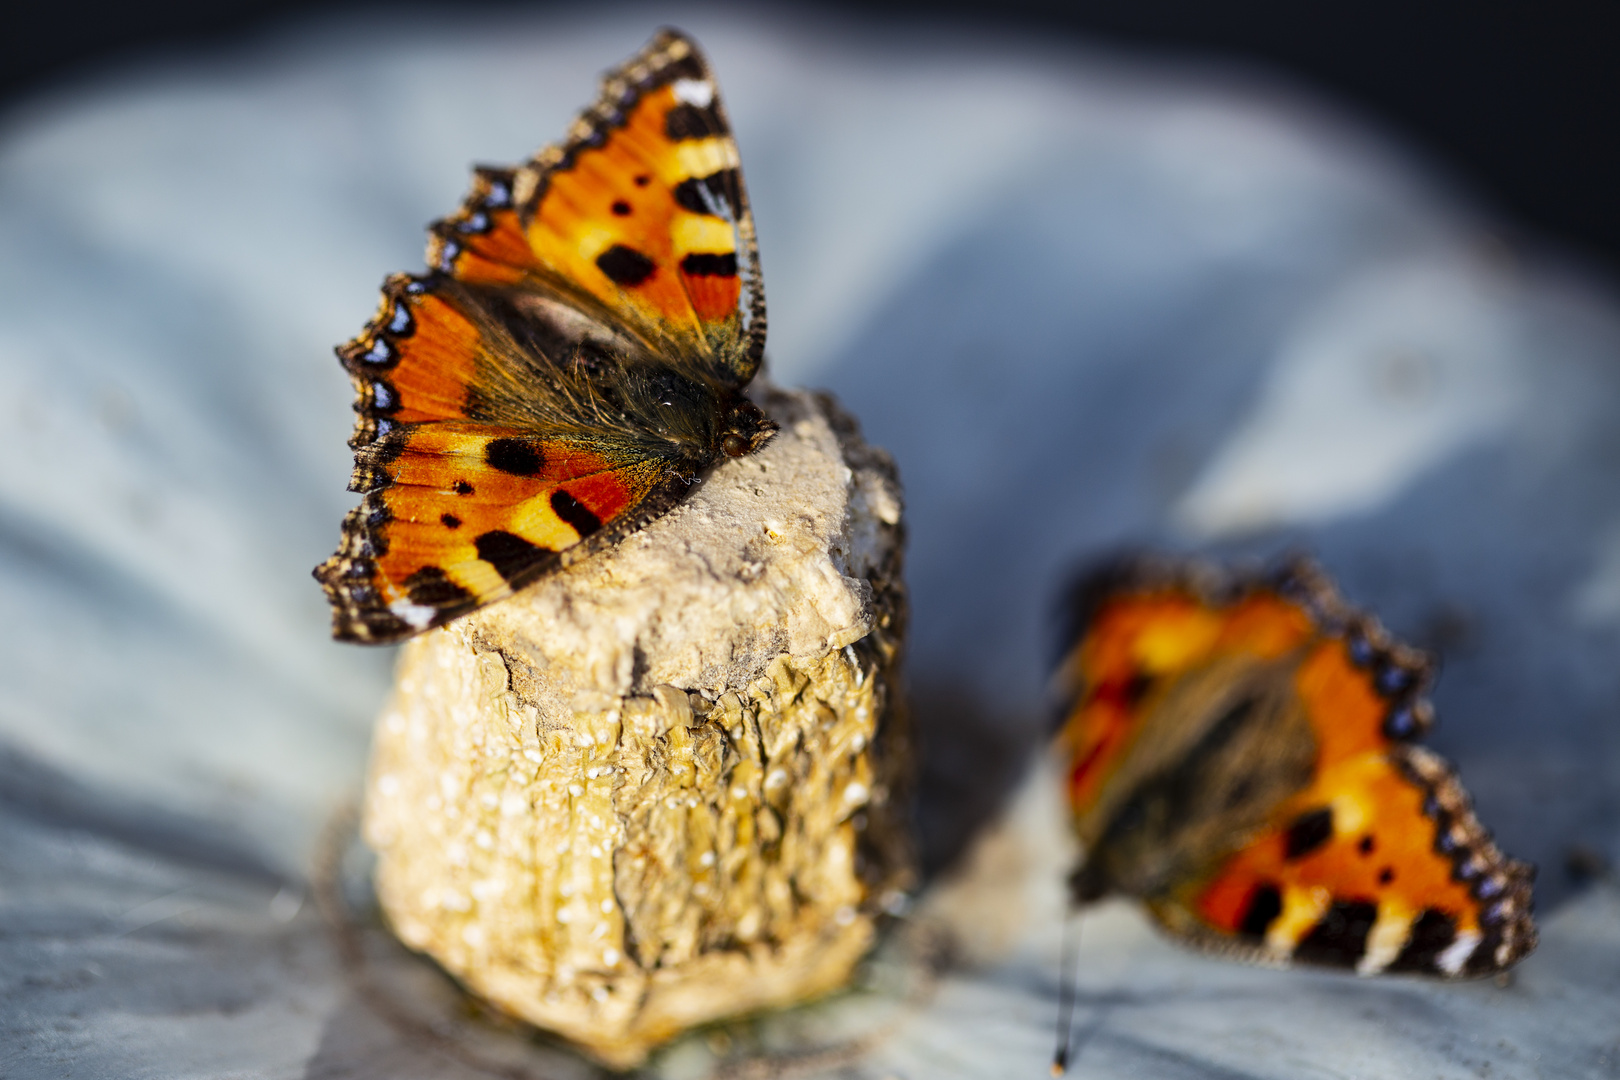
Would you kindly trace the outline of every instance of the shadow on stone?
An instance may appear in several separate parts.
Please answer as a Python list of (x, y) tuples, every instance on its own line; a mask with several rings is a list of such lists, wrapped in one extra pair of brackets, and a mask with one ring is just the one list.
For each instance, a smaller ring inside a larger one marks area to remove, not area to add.
[(917, 829), (921, 867), (925, 880), (932, 881), (961, 856), (974, 836), (1005, 806), (1032, 756), (1042, 745), (1040, 725), (1027, 718), (996, 711), (966, 684), (946, 679), (917, 678), (911, 698), (919, 756), (917, 783)]

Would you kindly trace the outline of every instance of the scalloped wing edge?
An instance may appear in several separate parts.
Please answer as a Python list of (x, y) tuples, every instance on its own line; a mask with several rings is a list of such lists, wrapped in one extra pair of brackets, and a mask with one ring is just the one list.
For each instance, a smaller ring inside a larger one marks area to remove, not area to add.
[[(513, 174), (511, 197), (526, 221), (533, 214), (545, 194), (549, 175), (572, 166), (578, 152), (600, 145), (606, 133), (624, 125), (629, 110), (648, 92), (675, 79), (678, 73), (715, 85), (713, 74), (701, 50), (691, 38), (675, 28), (665, 27), (638, 54), (603, 76), (597, 100), (582, 111), (561, 142), (545, 146)], [(757, 235), (746, 188), (739, 169), (737, 179), (738, 278), (747, 300), (739, 307), (746, 344), (742, 365), (731, 373), (736, 387), (745, 386), (757, 373), (763, 361), (767, 322), (764, 286), (759, 266)], [(484, 207), (476, 184), (461, 210), (443, 221), (444, 229), (435, 228), (429, 247), (429, 266), (440, 267), (446, 255), (440, 237), (466, 227), (469, 215), (476, 216)], [(732, 128), (721, 96), (716, 94), (711, 106), (730, 132)]]
[(1314, 559), (1294, 552), (1269, 565), (1253, 562), (1228, 566), (1212, 560), (1151, 553), (1125, 553), (1106, 558), (1076, 577), (1065, 592), (1060, 614), (1062, 647), (1054, 677), (1054, 729), (1068, 719), (1085, 688), (1073, 664), (1077, 648), (1104, 602), (1120, 594), (1180, 591), (1211, 607), (1225, 607), (1257, 592), (1270, 591), (1303, 607), (1323, 638), (1345, 640), (1356, 663), (1374, 670), (1374, 685), (1390, 706), (1383, 733), (1395, 742), (1416, 742), (1432, 730), (1435, 711), (1427, 696), (1438, 673), (1438, 662), (1430, 653), (1397, 640), (1370, 611), (1350, 604)]
[(365, 644), (393, 644), (447, 622), (516, 592), (555, 571), (567, 568), (604, 550), (673, 510), (684, 500), (694, 481), (673, 469), (634, 509), (606, 522), (599, 531), (541, 561), (493, 596), (476, 597), (436, 606), (430, 619), (418, 625), (406, 620), (390, 608), (379, 589), (377, 560), (387, 553), (388, 541), (382, 530), (392, 516), (380, 494), (392, 482), (385, 476), (344, 519), (338, 551), (314, 569), (313, 576), (321, 585), (332, 608), (333, 636), (339, 640)]

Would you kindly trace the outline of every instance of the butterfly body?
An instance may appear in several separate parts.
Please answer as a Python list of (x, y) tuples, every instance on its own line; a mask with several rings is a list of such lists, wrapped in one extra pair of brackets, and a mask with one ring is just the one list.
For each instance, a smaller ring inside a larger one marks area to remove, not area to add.
[(1078, 903), (1117, 893), (1138, 898), (1170, 934), (1197, 946), (1265, 963), (1305, 962), (1352, 968), (1363, 974), (1406, 971), (1450, 977), (1486, 974), (1510, 966), (1534, 947), (1530, 867), (1502, 855), (1473, 814), (1468, 797), (1446, 764), (1413, 741), (1428, 728), (1433, 713), (1424, 694), (1434, 672), (1429, 658), (1394, 641), (1370, 617), (1347, 606), (1315, 567), (1297, 560), (1266, 576), (1230, 575), (1201, 565), (1136, 559), (1108, 569), (1077, 590), (1073, 638), (1060, 675), (1072, 697), (1060, 743), (1069, 760), (1068, 796), (1085, 857), (1072, 882)]
[(687, 37), (665, 30), (639, 55), (605, 78), (600, 100), (580, 117), (565, 140), (516, 169), (480, 168), (459, 212), (431, 226), (427, 273), (389, 277), (378, 312), (360, 336), (337, 350), (356, 387), (355, 467), (349, 487), (365, 496), (345, 520), (341, 547), (315, 571), (332, 604), (335, 636), (361, 642), (392, 642), (471, 611), (610, 544), (671, 508), (718, 461), (758, 451), (776, 428), (744, 393), (762, 359), (766, 315), (752, 226), (734, 144), (708, 67)]

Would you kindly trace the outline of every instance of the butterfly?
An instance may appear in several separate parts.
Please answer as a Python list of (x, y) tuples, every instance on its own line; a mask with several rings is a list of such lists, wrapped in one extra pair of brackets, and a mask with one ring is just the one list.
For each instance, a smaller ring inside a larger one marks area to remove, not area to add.
[(1324, 573), (1306, 559), (1290, 559), (1263, 573), (1231, 571), (1200, 562), (1138, 556), (1117, 560), (1080, 581), (1069, 597), (1070, 628), (1057, 679), (1067, 698), (1058, 745), (1067, 761), (1067, 795), (1084, 856), (1070, 883), (1077, 904), (1116, 894), (1137, 898), (1172, 937), (1207, 950), (1278, 966), (1297, 961), (1355, 969), (1356, 973), (1409, 972), (1460, 978), (1498, 972), (1521, 960), (1537, 943), (1532, 916), (1533, 866), (1505, 857), (1479, 822), (1452, 768), (1416, 741), (1432, 726), (1433, 708), (1425, 695), (1436, 671), (1430, 657), (1393, 639), (1372, 616), (1346, 605)]
[(446, 622), (600, 550), (672, 508), (718, 461), (759, 451), (777, 428), (743, 392), (762, 362), (767, 317), (754, 230), (732, 133), (708, 64), (690, 38), (667, 28), (630, 60), (604, 77), (599, 98), (574, 121), (565, 138), (515, 169), (477, 167), (470, 193), (456, 213), (430, 226), (426, 273), (388, 277), (378, 311), (359, 336), (336, 350), (357, 391), (351, 488), (364, 498), (344, 519), (339, 550), (314, 571), (332, 606), (334, 637), (357, 642), (390, 643)]

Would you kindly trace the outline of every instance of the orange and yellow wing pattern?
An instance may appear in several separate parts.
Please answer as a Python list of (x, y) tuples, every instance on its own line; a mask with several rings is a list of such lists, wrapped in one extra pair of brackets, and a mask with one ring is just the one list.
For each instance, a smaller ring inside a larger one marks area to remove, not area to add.
[[(668, 29), (604, 81), (601, 96), (575, 123), (567, 139), (517, 169), (480, 168), (459, 211), (431, 226), (427, 275), (396, 275), (385, 282), (380, 310), (359, 336), (337, 350), (357, 389), (352, 488), (365, 498), (345, 519), (341, 546), (316, 572), (332, 605), (336, 637), (361, 642), (396, 641), (508, 594), (666, 512), (717, 454), (756, 450), (774, 427), (739, 395), (760, 364), (765, 334), (764, 301), (753, 231), (735, 144), (709, 67), (691, 40)], [(671, 380), (693, 391), (677, 397), (684, 408), (713, 410), (686, 426), (694, 434), (678, 445), (636, 417), (633, 396)]]
[(1066, 723), (1062, 738), (1070, 753), (1069, 794), (1072, 805), (1083, 807), (1095, 801), (1103, 785), (1142, 733), (1143, 698), (1151, 687), (1221, 655), (1242, 652), (1264, 658), (1278, 657), (1298, 648), (1314, 633), (1306, 614), (1275, 596), (1257, 593), (1225, 609), (1212, 608), (1186, 589), (1150, 586), (1124, 595), (1111, 595), (1097, 603), (1086, 631), (1067, 659), (1070, 679), (1079, 679), (1086, 694)]
[(1271, 806), (1262, 825), (1155, 895), (1139, 897), (1171, 933), (1204, 946), (1276, 964), (1295, 960), (1352, 968), (1359, 973), (1414, 972), (1450, 977), (1487, 974), (1512, 965), (1535, 946), (1531, 909), (1532, 867), (1503, 856), (1473, 814), (1468, 796), (1444, 761), (1414, 742), (1433, 722), (1425, 694), (1433, 669), (1425, 656), (1392, 640), (1374, 619), (1347, 606), (1316, 567), (1297, 559), (1264, 576), (1238, 577), (1204, 565), (1143, 559), (1113, 567), (1086, 585), (1062, 675), (1075, 693), (1059, 743), (1069, 760), (1068, 794), (1085, 840), (1115, 844), (1117, 835), (1089, 818), (1113, 779), (1132, 775), (1131, 758), (1146, 752), (1137, 740), (1173, 686), (1239, 656), (1284, 666), (1293, 703), (1307, 721), (1314, 763), (1306, 782)]
[(484, 385), (484, 335), (473, 316), (433, 283), (399, 274), (385, 285), (383, 306), (365, 334), (340, 350), (358, 390), (353, 488), (366, 496), (345, 519), (342, 546), (316, 572), (333, 603), (336, 636), (366, 642), (398, 640), (502, 597), (590, 549), (585, 540), (606, 541), (667, 508), (686, 487), (663, 460), (635, 455), (608, 439), (467, 419), (468, 397)]
[(546, 148), (513, 174), (486, 169), (460, 212), (435, 226), (428, 265), (469, 281), (512, 284), (539, 278), (587, 312), (621, 326), (658, 356), (703, 368), (739, 387), (751, 379), (761, 363), (765, 337), (765, 305), (755, 237), (737, 150), (714, 78), (695, 44), (675, 30), (663, 30), (642, 53), (604, 79), (601, 96), (576, 122), (564, 143)]

